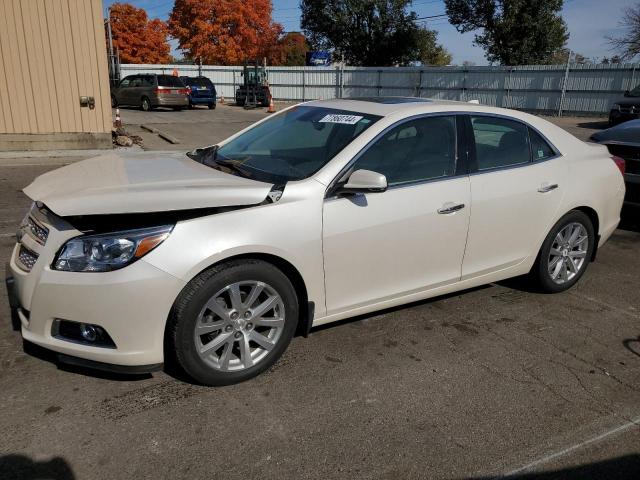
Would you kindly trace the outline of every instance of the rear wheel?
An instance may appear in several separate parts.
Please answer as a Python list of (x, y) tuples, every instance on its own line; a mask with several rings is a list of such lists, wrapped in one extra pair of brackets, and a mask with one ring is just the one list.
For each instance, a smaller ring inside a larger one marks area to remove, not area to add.
[(174, 111), (179, 111), (183, 110), (183, 107), (179, 106), (180, 107), (172, 107)]
[(227, 263), (204, 272), (187, 285), (174, 305), (170, 319), (169, 330), (179, 365), (195, 380), (206, 385), (224, 385), (236, 383), (254, 377), (274, 364), (286, 349), (295, 331), (298, 319), (298, 302), (294, 287), (285, 275), (271, 264), (257, 260), (244, 260)]
[(150, 111), (152, 108), (151, 102), (150, 102), (149, 98), (145, 96), (146, 97), (142, 97), (141, 102), (141, 109), (144, 111)]
[(210, 103), (208, 105), (209, 110), (210, 109), (215, 109), (216, 107), (216, 103), (214, 102)]
[(580, 211), (572, 211), (559, 220), (550, 231), (542, 246), (535, 264), (531, 272), (531, 276), (544, 291), (552, 293), (561, 292), (570, 288), (579, 280), (586, 270), (592, 255), (595, 243), (595, 234), (593, 224), (587, 215)]

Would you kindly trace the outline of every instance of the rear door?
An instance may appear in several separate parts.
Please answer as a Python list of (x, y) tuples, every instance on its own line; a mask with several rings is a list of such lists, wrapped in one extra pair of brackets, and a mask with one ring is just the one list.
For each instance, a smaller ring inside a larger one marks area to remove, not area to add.
[(567, 174), (565, 163), (559, 153), (542, 135), (526, 124), (508, 117), (475, 115), (467, 117), (467, 125), (472, 133), (471, 152), (472, 156), (470, 182), (472, 200), (468, 240), (462, 268), (462, 279), (486, 274), (516, 265), (537, 254), (543, 240), (551, 227), (562, 198)]

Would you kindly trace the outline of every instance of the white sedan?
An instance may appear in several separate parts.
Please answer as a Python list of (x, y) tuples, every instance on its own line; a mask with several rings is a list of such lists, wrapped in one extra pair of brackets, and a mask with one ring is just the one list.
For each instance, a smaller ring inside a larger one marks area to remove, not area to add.
[(296, 332), (306, 335), (310, 327), (525, 274), (545, 292), (561, 292), (575, 285), (617, 225), (624, 195), (623, 161), (609, 155), (605, 147), (585, 143), (546, 121), (526, 113), (466, 103), (391, 97), (316, 101), (293, 106), (242, 131), (223, 142), (179, 156), (125, 157), (109, 154), (45, 173), (24, 190), (35, 202), (21, 227), (10, 263), (8, 285), (24, 339), (59, 353), (61, 361), (117, 371), (151, 371), (173, 358), (196, 381), (210, 385), (231, 384), (260, 374), (280, 357)]

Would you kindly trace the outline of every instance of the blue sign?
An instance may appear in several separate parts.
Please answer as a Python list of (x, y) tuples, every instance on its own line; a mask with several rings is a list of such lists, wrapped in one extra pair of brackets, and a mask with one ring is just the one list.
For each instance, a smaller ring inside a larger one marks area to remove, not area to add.
[(306, 55), (306, 66), (330, 66), (331, 62), (331, 56), (330, 52), (326, 51), (309, 51)]

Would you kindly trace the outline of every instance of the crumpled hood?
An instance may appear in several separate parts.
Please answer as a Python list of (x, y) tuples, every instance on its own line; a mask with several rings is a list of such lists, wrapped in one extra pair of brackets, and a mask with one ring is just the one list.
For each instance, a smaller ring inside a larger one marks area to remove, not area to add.
[(123, 213), (139, 213), (217, 207), (250, 205), (263, 202), (273, 185), (224, 173), (191, 160), (183, 154), (155, 154), (149, 153), (121, 155), (111, 153), (78, 162), (44, 174), (35, 179), (23, 192), (32, 199), (42, 202), (57, 215), (66, 216)]

